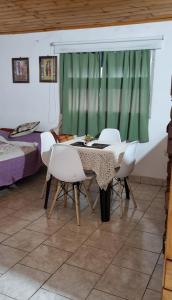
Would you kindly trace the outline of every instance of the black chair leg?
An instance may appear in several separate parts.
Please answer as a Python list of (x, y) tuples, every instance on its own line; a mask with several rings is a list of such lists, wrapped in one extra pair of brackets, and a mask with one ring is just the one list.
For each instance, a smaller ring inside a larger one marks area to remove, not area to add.
[(111, 194), (111, 184), (109, 184), (107, 190), (99, 189), (100, 193), (100, 200), (101, 214), (101, 218), (102, 222), (108, 222), (110, 219), (110, 202), (111, 198), (110, 200)]
[(46, 192), (44, 205), (44, 209), (47, 209), (48, 201), (49, 197), (50, 189), (52, 178), (52, 176), (49, 177), (51, 178), (47, 181)]
[(129, 201), (130, 197), (130, 193), (129, 186), (128, 186), (126, 178), (124, 178), (124, 184), (126, 196), (126, 200), (127, 198)]

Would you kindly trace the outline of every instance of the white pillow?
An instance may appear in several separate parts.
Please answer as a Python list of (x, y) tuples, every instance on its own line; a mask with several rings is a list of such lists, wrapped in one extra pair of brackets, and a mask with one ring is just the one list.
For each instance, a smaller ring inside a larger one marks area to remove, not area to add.
[(39, 125), (40, 121), (36, 121), (38, 122), (31, 122), (22, 124), (18, 126), (11, 132), (10, 137), (16, 137), (26, 135), (33, 132), (37, 127)]

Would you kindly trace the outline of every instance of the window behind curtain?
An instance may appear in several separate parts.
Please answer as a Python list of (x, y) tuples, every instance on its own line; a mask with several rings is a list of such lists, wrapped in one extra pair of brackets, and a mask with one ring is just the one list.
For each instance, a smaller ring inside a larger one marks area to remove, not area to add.
[(94, 136), (100, 133), (102, 129), (107, 127), (114, 128), (119, 128), (122, 140), (130, 140), (128, 141), (138, 140), (144, 142), (148, 141), (148, 125), (150, 94), (150, 50), (137, 50), (135, 51), (130, 51), (90, 53), (82, 53), (60, 54), (60, 71), (61, 93), (61, 109), (63, 116), (62, 129), (63, 133), (68, 133), (82, 135), (88, 133)]

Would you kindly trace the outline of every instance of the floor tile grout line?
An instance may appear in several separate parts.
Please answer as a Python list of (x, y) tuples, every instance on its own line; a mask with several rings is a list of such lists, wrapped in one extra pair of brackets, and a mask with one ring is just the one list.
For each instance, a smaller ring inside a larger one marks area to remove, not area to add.
[[(68, 250), (68, 251), (64, 249), (60, 248), (59, 247), (47, 244), (44, 243), (45, 241), (41, 244), (39, 245), (42, 245), (54, 248), (55, 249), (56, 249), (67, 252), (72, 254), (75, 252), (72, 252)], [(35, 249), (34, 248), (34, 250), (35, 250)]]
[[(38, 269), (28, 266), (25, 265), (20, 263), (20, 262), (24, 257), (25, 259), (25, 256), (15, 264), (2, 275), (3, 276), (7, 273), (17, 265), (21, 265), (30, 269), (33, 269), (43, 273), (46, 273), (47, 275), (52, 275), (49, 273)], [(49, 280), (50, 276), (47, 278), (49, 279), (46, 279), (36, 292), (42, 287), (47, 280)], [(29, 299), (33, 296), (32, 294), (32, 296), (27, 299)], [(9, 297), (9, 296), (4, 294), (4, 295)], [(17, 300), (17, 298), (15, 298), (13, 299)]]
[[(43, 289), (48, 292), (52, 293), (56, 295), (61, 296), (68, 300), (74, 300), (72, 298), (68, 298), (62, 294), (57, 293), (59, 294), (55, 293), (57, 292), (53, 292), (45, 288), (43, 288), (42, 285), (40, 289)], [(78, 298), (78, 300), (79, 300), (79, 299)]]
[(161, 295), (161, 292), (158, 291), (148, 287), (146, 290), (150, 290), (157, 293)]
[[(154, 267), (153, 270), (151, 273), (146, 273), (138, 270), (123, 266), (120, 266), (112, 263), (112, 265), (117, 267), (120, 268), (130, 270), (140, 274), (146, 275), (150, 277), (151, 277), (152, 273), (153, 275)], [(157, 263), (157, 261), (155, 264), (156, 267)]]
[(77, 268), (77, 269), (92, 273), (93, 274), (100, 276), (102, 275), (102, 274), (92, 271), (88, 269), (86, 269), (82, 267), (72, 264), (66, 261), (65, 264), (71, 267)]
[(38, 246), (42, 244), (45, 240), (43, 241), (39, 244), (34, 247), (33, 249), (29, 250), (28, 250), (21, 248), (13, 246), (8, 244), (3, 244), (2, 242), (2, 245), (6, 246), (19, 250), (23, 251), (28, 253), (28, 254), (35, 250)]
[(9, 235), (8, 237), (7, 237), (0, 242), (0, 245), (10, 237)]
[(34, 270), (39, 271), (43, 273), (47, 273), (45, 274), (50, 275), (53, 273), (50, 273), (44, 270), (42, 270), (38, 268), (31, 266), (29, 266), (23, 263), (22, 264), (20, 260), (19, 262), (16, 263), (11, 269), (17, 265), (20, 265)]
[[(20, 232), (24, 229), (28, 230), (27, 229), (27, 226), (32, 224), (34, 221), (30, 221), (32, 222), (28, 224), (23, 227), (17, 231), (11, 234), (5, 233), (0, 231), (0, 233), (6, 234), (10, 235), (9, 236), (7, 239)], [(28, 220), (15, 217), (17, 219), (24, 220), (22, 221), (27, 221), (30, 222)], [(40, 217), (37, 219), (36, 219), (37, 221)]]
[(114, 255), (109, 263), (108, 265), (107, 263), (107, 266), (104, 271), (100, 276), (99, 280), (96, 282), (91, 291), (95, 288), (98, 282), (99, 281), (100, 281), (110, 266), (113, 260), (118, 253), (121, 249), (123, 246), (122, 244), (121, 246), (115, 255)]
[(32, 250), (30, 252), (22, 249), (21, 248), (17, 248), (13, 246), (10, 246), (6, 244), (0, 243), (4, 246), (6, 246), (13, 249), (18, 250), (25, 252), (26, 252), (26, 255), (28, 255)]
[[(54, 291), (50, 291), (42, 287), (40, 288), (38, 288), (40, 289), (36, 291), (32, 296), (28, 298), (28, 300), (32, 299), (32, 298), (38, 291), (42, 289), (43, 290), (47, 292), (51, 293), (55, 295), (58, 295), (64, 297), (64, 299), (71, 300), (73, 299), (71, 298), (68, 297), (68, 298), (63, 295), (55, 293)], [(48, 300), (48, 299), (47, 298), (47, 300)]]
[(41, 285), (40, 287), (39, 285), (39, 287), (34, 294), (31, 295), (32, 296), (27, 299), (28, 300), (32, 297), (33, 297), (33, 295), (40, 290), (45, 283), (50, 277), (44, 281)]
[(159, 254), (163, 251), (162, 250), (161, 248), (160, 252), (156, 252), (152, 251), (142, 248), (137, 247), (132, 244), (127, 244), (127, 240), (125, 243), (125, 245), (126, 245), (130, 247), (133, 247), (139, 250), (142, 250), (147, 251), (154, 254)]
[[(38, 247), (33, 250), (34, 251), (40, 247), (42, 244), (42, 246), (46, 246), (50, 248), (56, 249), (60, 251), (63, 251), (69, 254), (69, 255), (72, 254), (73, 254), (73, 252), (59, 248), (52, 245), (46, 244), (43, 243), (46, 241), (43, 241), (40, 245), (36, 246)], [(29, 255), (32, 251), (29, 253), (28, 253)]]
[[(92, 290), (98, 290), (96, 291), (102, 292), (110, 296), (114, 296), (119, 298), (119, 300), (121, 299), (122, 300), (127, 300), (127, 298), (121, 297), (121, 296), (109, 293), (106, 291), (100, 290), (102, 289), (95, 288)], [(90, 294), (89, 292), (89, 294), (88, 297)], [(91, 292), (92, 292), (92, 291), (91, 290)], [(86, 297), (86, 299), (87, 299), (87, 298)], [(129, 300), (129, 299), (128, 298), (128, 300)]]
[(142, 232), (147, 233), (153, 236), (161, 237), (162, 239), (162, 235), (154, 233), (141, 230), (137, 230), (136, 227), (134, 230), (138, 232)]
[(10, 299), (17, 300), (19, 300), (17, 298), (13, 298), (10, 296), (6, 294), (4, 294), (1, 292), (0, 291), (0, 295), (6, 296), (10, 298)]
[[(12, 249), (17, 250), (23, 252), (24, 252), (27, 256), (29, 252), (28, 251), (17, 248), (16, 248), (12, 246), (10, 246), (6, 244), (2, 244), (0, 242), (0, 247), (2, 245), (2, 246)], [(25, 255), (24, 256), (25, 258)]]
[[(25, 252), (26, 252), (26, 256), (30, 254), (31, 252), (35, 250), (41, 245), (46, 241), (41, 242), (39, 245), (38, 245), (33, 248), (32, 250), (28, 251), (22, 248), (15, 247), (11, 245), (0, 243), (1, 244), (4, 246), (6, 246), (13, 249), (19, 250)], [(24, 255), (23, 259), (25, 257)]]
[(47, 235), (48, 238), (52, 236), (52, 235), (57, 233), (60, 229), (63, 229), (61, 228), (65, 225), (63, 223), (56, 231), (50, 234), (40, 231), (36, 230), (37, 229), (34, 230), (29, 228), (25, 228), (26, 230), (34, 232), (43, 234)]
[(68, 254), (69, 252), (70, 257), (65, 258), (67, 259), (53, 272), (54, 274), (62, 265), (64, 263), (74, 254), (70, 252), (65, 250), (59, 249), (55, 247), (50, 246), (42, 243), (45, 243), (43, 242), (35, 248), (29, 252), (27, 252), (18, 248), (16, 248), (6, 245), (3, 244), (3, 246), (17, 250), (21, 251), (26, 252), (24, 256), (13, 265), (7, 270), (3, 273), (0, 275), (4, 275), (5, 274), (10, 270), (16, 265), (19, 264), (36, 270), (44, 272), (49, 274), (53, 274), (48, 272), (47, 272), (43, 270), (36, 268), (26, 265), (23, 263), (21, 263), (22, 260), (28, 256), (34, 251), (40, 247), (41, 245), (50, 247), (56, 249), (67, 252)]
[[(127, 236), (126, 234), (126, 237), (127, 239), (132, 232), (133, 231), (135, 230), (136, 231), (148, 233), (159, 237), (163, 237), (163, 233), (161, 234), (153, 233), (149, 231), (141, 230), (134, 228), (140, 223), (137, 223), (135, 227), (132, 229), (131, 230), (128, 234)], [(114, 233), (115, 235), (115, 232), (109, 230), (101, 229), (100, 230), (105, 232)]]
[[(50, 291), (48, 290), (43, 287), (41, 288), (46, 291), (47, 291), (56, 295), (59, 295), (64, 297), (65, 299), (69, 300), (73, 300), (73, 299), (60, 294), (54, 293), (56, 292)], [(48, 300), (48, 299), (47, 298), (47, 300)]]
[[(150, 207), (156, 196), (154, 196), (151, 201), (150, 204), (144, 212), (144, 213), (140, 219), (137, 223), (137, 226), (139, 224), (142, 219), (143, 219), (145, 214), (148, 210)], [(136, 209), (137, 211), (137, 208)], [(139, 231), (139, 230), (138, 229), (138, 231)], [(143, 230), (143, 232), (144, 232), (144, 231)]]
[[(39, 248), (40, 245), (44, 245), (43, 242), (42, 243), (32, 250), (25, 255), (18, 261), (5, 272), (1, 275), (3, 276), (4, 275), (17, 265), (20, 264), (18, 265), (22, 265), (31, 269), (35, 269), (35, 270), (43, 272), (49, 275), (53, 275), (67, 260), (69, 258), (66, 258), (66, 260), (52, 273), (47, 272), (40, 269), (29, 266), (21, 263), (21, 261), (25, 258), (31, 253), (38, 248)], [(22, 249), (11, 247), (7, 246), (9, 245), (3, 245), (13, 249), (20, 250)], [(48, 277), (47, 281), (49, 279)], [(61, 250), (60, 248), (59, 250)]]
[[(23, 264), (21, 264), (21, 262), (28, 254), (28, 253), (25, 255), (18, 261), (7, 270), (1, 275), (3, 276), (7, 273), (17, 265), (22, 265), (31, 269), (35, 269), (35, 270), (43, 272), (49, 274), (48, 272), (37, 269), (33, 267), (28, 266)], [(22, 249), (13, 248), (13, 249), (20, 250)]]
[[(65, 263), (63, 263), (58, 269), (49, 276), (49, 279), (48, 277), (37, 291), (42, 288), (46, 290), (47, 291), (52, 292), (48, 289), (46, 289), (44, 285), (48, 282), (46, 281), (49, 281), (54, 275)], [(63, 296), (65, 295), (60, 294), (59, 295)], [(56, 294), (58, 295), (59, 294), (55, 293)]]
[[(117, 265), (112, 263), (112, 261), (117, 255), (121, 249), (120, 249), (116, 255), (114, 256), (113, 257), (110, 263), (109, 262), (107, 269), (106, 267), (106, 271), (109, 267), (111, 265), (121, 269), (125, 269), (133, 271), (133, 272), (149, 276), (150, 277), (153, 272), (154, 271), (154, 267), (153, 270), (151, 273), (151, 274), (145, 273), (138, 270), (133, 269), (128, 267), (122, 266)], [(65, 263), (64, 261), (64, 264), (69, 265), (82, 270), (87, 271), (100, 276), (105, 275), (103, 274), (107, 271), (101, 272), (103, 273), (98, 273), (84, 268), (73, 264), (66, 261)], [(157, 261), (155, 264), (156, 267), (157, 263)]]
[(162, 253), (161, 251), (159, 255), (159, 256), (155, 265), (152, 273), (148, 282), (144, 293), (142, 299), (143, 300), (144, 294), (145, 296), (146, 291), (148, 288), (150, 282), (153, 276), (154, 270), (155, 272), (156, 267), (158, 264), (159, 259)]
[[(73, 253), (68, 252), (70, 256), (70, 257), (67, 257), (57, 268), (57, 269), (50, 273), (45, 271), (38, 268), (33, 267), (25, 264), (23, 262), (23, 264), (19, 261), (18, 263), (27, 267), (32, 268), (39, 271), (44, 272), (50, 275), (54, 275), (58, 270), (58, 268), (59, 270), (61, 266), (62, 268), (62, 265), (66, 263), (66, 262), (72, 255)], [(56, 249), (58, 248), (52, 247), (55, 249)], [(63, 251), (64, 250), (58, 249), (59, 250)], [(28, 256), (26, 254), (26, 256), (24, 258)], [(37, 249), (36, 247), (35, 251)], [(41, 245), (43, 245), (42, 243)], [(48, 246), (47, 244), (46, 246)], [(38, 247), (39, 249), (39, 246)]]

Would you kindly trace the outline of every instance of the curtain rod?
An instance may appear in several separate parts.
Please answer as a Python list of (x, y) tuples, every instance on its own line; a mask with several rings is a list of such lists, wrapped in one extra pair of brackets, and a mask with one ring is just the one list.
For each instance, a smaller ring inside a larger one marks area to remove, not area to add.
[(164, 36), (149, 36), (145, 37), (144, 35), (144, 37), (126, 38), (114, 40), (109, 39), (101, 40), (95, 40), (77, 41), (72, 41), (56, 42), (52, 42), (51, 41), (50, 46), (63, 46), (80, 45), (86, 45), (103, 44), (109, 44), (120, 43), (133, 42), (137, 42), (155, 41), (159, 41), (159, 42), (164, 40)]

